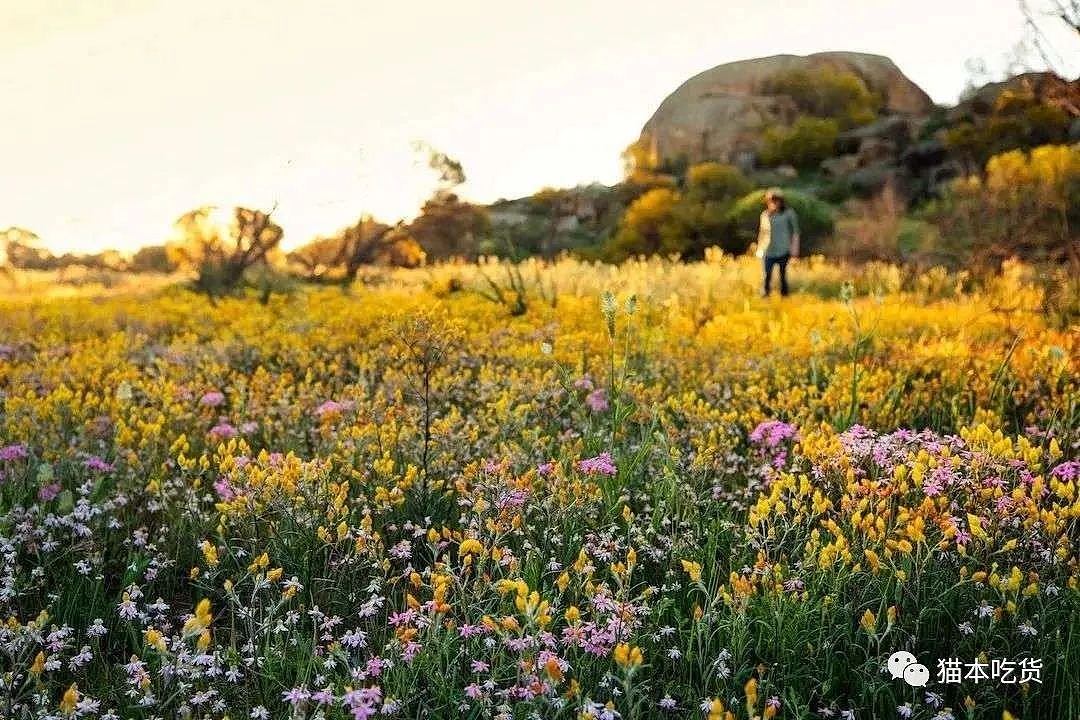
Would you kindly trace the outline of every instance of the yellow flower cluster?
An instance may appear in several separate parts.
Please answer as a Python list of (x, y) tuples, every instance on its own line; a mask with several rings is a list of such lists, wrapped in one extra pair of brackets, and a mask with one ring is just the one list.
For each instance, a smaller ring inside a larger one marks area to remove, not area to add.
[[(800, 555), (824, 571), (891, 575), (901, 583), (934, 552), (954, 551), (964, 562), (960, 570), (962, 577), (1001, 591), (1004, 600), (1015, 600), (1018, 593), (1029, 597), (1039, 592), (1039, 570), (1033, 565), (1026, 570), (1001, 565), (1008, 558), (1038, 562), (1024, 547), (1051, 548), (1055, 564), (1069, 571), (1068, 585), (1075, 588), (1080, 580), (1077, 538), (1070, 530), (1080, 516), (1080, 499), (1075, 478), (1047, 477), (1047, 467), (1063, 455), (1056, 441), (1048, 443), (1048, 449), (1033, 445), (1027, 437), (1011, 438), (983, 424), (962, 428), (958, 436), (967, 444), (962, 454), (945, 443), (934, 453), (924, 448), (899, 451), (890, 474), (873, 478), (866, 473), (863, 462), (842, 446), (839, 435), (828, 428), (807, 432), (798, 449), (819, 468), (831, 468), (832, 472), (817, 480), (799, 472), (781, 472), (768, 490), (757, 497), (747, 517), (754, 531), (769, 538), (803, 538)], [(868, 609), (859, 622), (871, 634), (878, 620)], [(739, 582), (733, 573), (732, 587)]]
[[(340, 697), (355, 680), (341, 671), (371, 657), (367, 680), (385, 683), (383, 700), (421, 697), (375, 659), (427, 669), (444, 649), (492, 667), (485, 678), (515, 678), (512, 697), (564, 698), (587, 718), (604, 713), (587, 681), (617, 668), (634, 704), (648, 671), (699, 698), (732, 689), (702, 686), (683, 658), (713, 657), (750, 626), (775, 634), (776, 647), (802, 654), (805, 643), (783, 613), (795, 605), (847, 642), (878, 643), (909, 618), (928, 578), (962, 590), (982, 617), (1013, 621), (1021, 638), (1037, 603), (1080, 590), (1080, 495), (1073, 465), (1077, 387), (1078, 336), (1035, 313), (998, 313), (1000, 294), (1037, 306), (1042, 290), (1010, 273), (979, 293), (962, 293), (963, 280), (938, 270), (907, 280), (898, 268), (877, 265), (856, 273), (857, 298), (840, 299), (840, 286), (854, 271), (810, 257), (792, 268), (802, 290), (784, 301), (752, 298), (758, 264), (710, 254), (705, 262), (632, 261), (616, 269), (568, 259), (521, 268), (555, 297), (543, 300), (531, 285), (527, 313), (513, 316), (476, 292), (492, 263), (387, 271), (349, 292), (311, 287), (261, 303), (243, 298), (206, 299), (177, 288), (147, 296), (0, 299), (0, 428), (4, 500), (38, 515), (4, 516), (12, 528), (46, 517), (68, 517), (93, 533), (72, 551), (90, 576), (127, 566), (133, 576), (111, 590), (110, 638), (125, 638), (123, 657), (103, 660), (128, 671), (135, 694), (174, 696), (159, 668), (218, 653), (231, 661), (248, 640), (276, 666), (295, 650), (269, 646), (301, 638)], [(784, 687), (782, 666), (747, 677), (747, 651), (730, 643), (748, 717), (783, 717), (806, 687)], [(70, 716), (101, 694), (49, 676), (65, 659), (39, 643), (23, 654), (24, 673)], [(6, 621), (12, 635), (45, 636), (49, 616)], [(476, 672), (460, 683), (478, 703), (497, 697)], [(49, 571), (17, 582), (56, 597)], [(719, 697), (701, 705), (710, 720), (735, 718)], [(23, 539), (25, 556), (38, 554), (51, 526)], [(147, 610), (161, 587), (177, 618)], [(844, 587), (881, 587), (881, 602), (845, 594)], [(302, 706), (318, 688), (284, 688)], [(99, 548), (127, 537), (132, 556)], [(787, 435), (754, 435), (773, 422)], [(618, 310), (631, 294), (634, 312)]]

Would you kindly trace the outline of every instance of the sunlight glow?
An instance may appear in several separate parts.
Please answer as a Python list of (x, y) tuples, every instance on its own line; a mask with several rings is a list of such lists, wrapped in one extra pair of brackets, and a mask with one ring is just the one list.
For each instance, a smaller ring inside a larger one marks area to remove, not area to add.
[[(411, 143), (420, 139), (462, 161), (469, 179), (461, 194), (480, 203), (529, 194), (542, 187), (619, 180), (620, 154), (663, 98), (689, 76), (725, 61), (777, 53), (846, 49), (886, 54), (938, 101), (952, 102), (966, 83), (965, 59), (983, 56), (996, 75), (1023, 29), (1016, 3), (1006, 0), (815, 2), (777, 9), (746, 1), (650, 3), (557, 1), (541, 5), (470, 0), (445, 5), (339, 0), (311, 4), (282, 0), (105, 0), (91, 4), (59, 0), (0, 0), (0, 97), (5, 98), (5, 131), (0, 137), (0, 225), (31, 228), (55, 251), (137, 247), (163, 241), (174, 218), (199, 205), (240, 203), (266, 209), (278, 203), (277, 220), (286, 228), (284, 247), (293, 247), (370, 212), (387, 221), (411, 217), (434, 186), (433, 174), (416, 159)], [(1080, 71), (1080, 58), (1066, 58), (1073, 73)]]

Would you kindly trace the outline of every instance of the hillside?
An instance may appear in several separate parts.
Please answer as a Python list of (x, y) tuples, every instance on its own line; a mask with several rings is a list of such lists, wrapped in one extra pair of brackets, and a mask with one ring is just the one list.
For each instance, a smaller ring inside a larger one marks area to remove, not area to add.
[(935, 106), (927, 94), (887, 57), (851, 52), (826, 52), (806, 56), (780, 55), (723, 64), (690, 78), (668, 95), (645, 124), (636, 144), (640, 153), (655, 167), (671, 170), (706, 161), (734, 164), (746, 172), (781, 167), (781, 175), (791, 175), (790, 165), (802, 176), (820, 173), (825, 179), (843, 182), (853, 194), (868, 196), (889, 182), (913, 200), (938, 195), (944, 182), (977, 169), (992, 154), (1017, 147), (1080, 140), (1080, 86), (1050, 73), (1028, 73), (977, 88), (954, 108)]
[[(969, 262), (972, 244), (993, 244), (991, 265), (1012, 252), (1031, 259), (1062, 257), (1060, 237), (1045, 235), (1046, 203), (1023, 210), (967, 203), (961, 213), (994, 225), (991, 233), (933, 204), (949, 195), (956, 179), (984, 176), (990, 159), (1003, 153), (1080, 142), (1080, 84), (1048, 72), (1026, 73), (970, 90), (954, 107), (938, 106), (887, 57), (862, 53), (830, 52), (806, 56), (780, 55), (725, 64), (692, 76), (664, 98), (625, 153), (627, 180), (612, 187), (595, 185), (563, 189), (547, 188), (530, 197), (499, 201), (488, 208), (496, 236), (512, 238), (518, 252), (549, 257), (564, 249), (607, 259), (659, 252), (698, 257), (705, 246), (717, 245), (730, 252), (743, 252), (754, 237), (761, 188), (777, 184), (796, 192), (800, 209), (813, 215), (821, 243), (811, 242), (812, 251), (838, 252), (850, 258), (923, 261), (958, 266)], [(872, 230), (874, 248), (865, 248), (866, 227), (838, 243), (824, 244), (853, 212), (884, 226)], [(646, 224), (628, 238), (615, 239), (639, 199), (637, 218)], [(985, 239), (1042, 234), (1035, 249)], [(849, 203), (877, 199), (888, 187), (891, 193), (887, 208), (857, 208)], [(996, 222), (1006, 216), (1024, 219), (1024, 223)]]

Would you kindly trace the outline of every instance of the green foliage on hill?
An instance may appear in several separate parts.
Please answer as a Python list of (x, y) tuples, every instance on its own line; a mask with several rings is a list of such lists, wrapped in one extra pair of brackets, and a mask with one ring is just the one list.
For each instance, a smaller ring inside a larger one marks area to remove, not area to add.
[(961, 121), (945, 131), (945, 142), (949, 149), (971, 168), (981, 167), (994, 155), (1013, 149), (1028, 149), (1042, 145), (1065, 142), (1071, 118), (1063, 109), (1040, 101), (1033, 93), (1006, 89), (998, 97), (989, 118), (971, 118)]
[(883, 104), (881, 97), (869, 89), (863, 79), (854, 73), (827, 67), (811, 69), (796, 69), (780, 72), (765, 80), (761, 91), (770, 95), (784, 95), (791, 98), (800, 112), (810, 116), (833, 119), (846, 128), (870, 122), (878, 114)]
[(633, 202), (626, 211), (619, 228), (607, 247), (607, 254), (611, 260), (622, 260), (636, 255), (671, 254), (681, 254), (688, 247), (689, 239), (677, 211), (683, 196), (677, 191), (667, 188), (656, 188), (646, 192)]
[(809, 169), (817, 167), (821, 161), (835, 154), (837, 138), (839, 134), (839, 125), (836, 120), (812, 117), (800, 117), (791, 127), (774, 126), (767, 129), (764, 134), (760, 154), (760, 160), (764, 165), (773, 166), (788, 164), (800, 169)]
[(689, 168), (686, 175), (686, 195), (689, 200), (701, 203), (720, 202), (741, 196), (752, 189), (752, 184), (742, 172), (734, 166), (713, 162), (707, 162), (695, 165)]
[(711, 162), (689, 167), (678, 188), (656, 187), (645, 192), (629, 205), (615, 234), (606, 245), (603, 255), (608, 259), (618, 261), (637, 255), (676, 254), (686, 258), (700, 257), (706, 247), (718, 244), (731, 230), (729, 215), (736, 199), (750, 190), (754, 185), (734, 166)]

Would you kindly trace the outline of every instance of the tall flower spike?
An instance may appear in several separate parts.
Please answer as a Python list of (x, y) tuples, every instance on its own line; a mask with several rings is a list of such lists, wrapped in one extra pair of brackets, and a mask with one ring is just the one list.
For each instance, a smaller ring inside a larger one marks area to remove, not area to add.
[(606, 324), (606, 328), (610, 338), (613, 338), (615, 334), (615, 317), (617, 309), (616, 300), (614, 294), (610, 291), (605, 291), (601, 296), (601, 310)]

